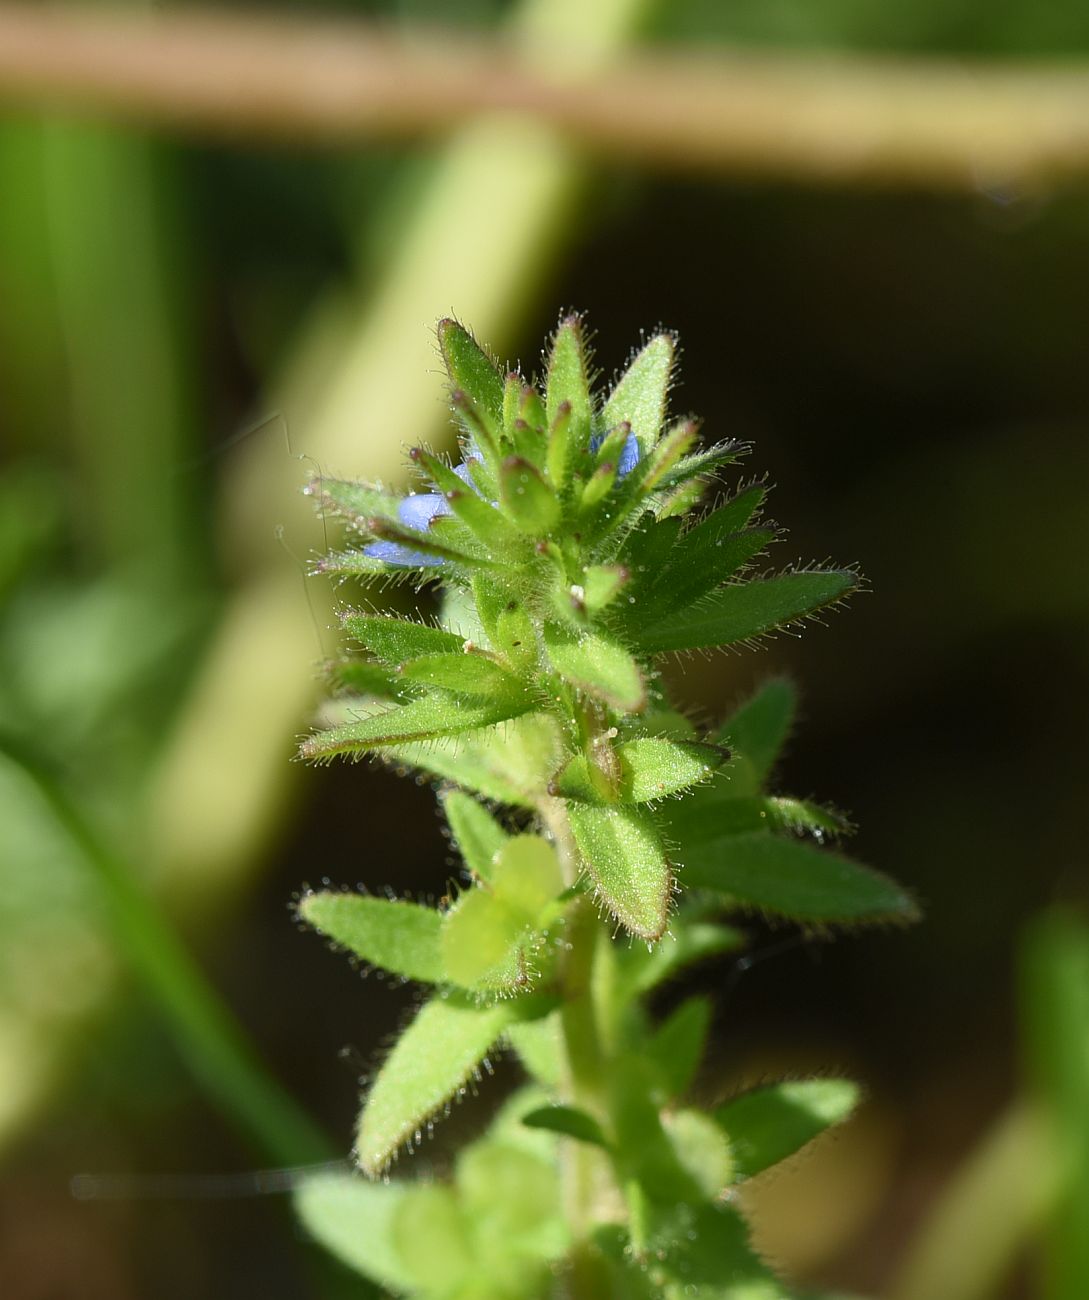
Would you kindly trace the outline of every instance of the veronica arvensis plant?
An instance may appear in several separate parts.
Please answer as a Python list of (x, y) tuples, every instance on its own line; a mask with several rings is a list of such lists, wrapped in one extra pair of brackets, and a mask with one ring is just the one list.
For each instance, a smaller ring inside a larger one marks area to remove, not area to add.
[(434, 777), (466, 875), (460, 894), (442, 908), (349, 892), (309, 892), (298, 904), (302, 919), (360, 960), (421, 984), (430, 992), (375, 1074), (364, 1099), (354, 1149), (364, 1174), (382, 1176), (505, 1048), (517, 1055), (529, 1080), (441, 1182), (314, 1178), (299, 1197), (306, 1224), (338, 1254), (393, 1294), (481, 1300), (552, 1295), (771, 1298), (792, 1294), (750, 1247), (731, 1190), (850, 1113), (857, 1088), (839, 1078), (778, 1082), (702, 1109), (688, 1100), (710, 1023), (710, 1001), (691, 997), (659, 1024), (646, 1008), (647, 996), (687, 965), (740, 948), (746, 939), (728, 918), (752, 911), (817, 929), (912, 919), (913, 901), (890, 880), (826, 846), (850, 828), (829, 808), (769, 793), (768, 780), (791, 723), (795, 696), (786, 681), (772, 681), (706, 735), (665, 699), (659, 671), (665, 654), (748, 644), (842, 602), (860, 583), (853, 568), (755, 569), (779, 534), (760, 518), (766, 489), (757, 482), (730, 494), (720, 484), (742, 450), (730, 441), (701, 445), (695, 420), (666, 418), (675, 339), (663, 332), (644, 344), (608, 395), (594, 394), (583, 322), (569, 315), (551, 338), (543, 387), (500, 369), (456, 321), (438, 327), (461, 445), (456, 465), (422, 448), (412, 452), (423, 490), (403, 497), (366, 483), (320, 479), (309, 487), (325, 514), (346, 524), (346, 548), (321, 557), (316, 569), (337, 578), (438, 584), (444, 600), (437, 623), (390, 616), (353, 601), (340, 616), (355, 650), (335, 667), (337, 720), (303, 742), (304, 758), (374, 755)]

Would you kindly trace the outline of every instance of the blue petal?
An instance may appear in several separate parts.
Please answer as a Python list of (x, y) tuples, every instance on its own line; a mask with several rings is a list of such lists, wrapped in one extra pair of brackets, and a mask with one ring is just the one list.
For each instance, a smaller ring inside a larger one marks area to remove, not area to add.
[[(637, 437), (634, 433), (629, 433), (618, 459), (617, 470), (617, 481), (622, 480), (633, 470), (641, 458), (640, 446)], [(596, 435), (591, 438), (590, 445), (590, 453), (597, 453), (605, 439), (605, 435)]]
[(639, 461), (641, 455), (639, 442), (635, 434), (630, 433), (621, 451), (617, 468), (617, 477), (620, 481), (631, 472)]
[(374, 541), (363, 548), (363, 553), (369, 557), (397, 567), (431, 567), (443, 565), (444, 561), (439, 557), (426, 555), (399, 543), (388, 541)]
[(419, 532), (425, 532), (434, 518), (450, 514), (451, 510), (444, 497), (436, 493), (420, 493), (407, 496), (401, 500), (398, 506), (398, 518), (402, 524)]

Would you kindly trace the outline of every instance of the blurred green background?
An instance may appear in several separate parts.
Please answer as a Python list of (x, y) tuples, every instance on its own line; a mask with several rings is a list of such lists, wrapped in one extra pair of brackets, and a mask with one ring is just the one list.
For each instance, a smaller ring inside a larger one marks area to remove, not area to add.
[[(782, 783), (848, 808), (859, 823), (858, 853), (915, 889), (927, 913), (916, 930), (795, 943), (753, 921), (756, 963), (744, 973), (727, 963), (699, 977), (721, 991), (717, 1057), (702, 1086), (711, 1094), (750, 1076), (820, 1066), (850, 1068), (871, 1090), (860, 1121), (754, 1195), (760, 1243), (810, 1282), (888, 1295), (944, 1190), (1047, 1054), (1040, 1014), (1019, 1011), (1017, 956), (1027, 921), (1052, 903), (1084, 903), (1089, 674), (1088, 191), (1083, 184), (958, 194), (678, 177), (581, 158), (530, 122), (481, 123), (426, 149), (234, 146), (13, 110), (0, 119), (0, 731), (32, 745), (125, 872), (134, 872), (280, 1079), (342, 1154), (348, 1149), (360, 1074), (412, 1004), (410, 992), (364, 981), (290, 921), (292, 892), (322, 877), (440, 895), (454, 871), (430, 790), (375, 767), (299, 768), (291, 754), (319, 693), (318, 665), (333, 649), (332, 594), (303, 573), (323, 534), (297, 489), (316, 468), (402, 481), (411, 440), (446, 437), (432, 326), (453, 311), (504, 357), (531, 367), (561, 305), (588, 311), (605, 377), (622, 364), (641, 327), (671, 326), (684, 342), (676, 409), (702, 413), (709, 431), (755, 444), (746, 472), (771, 476), (773, 515), (791, 529), (779, 556), (859, 561), (873, 587), (846, 615), (753, 654), (677, 663), (676, 693), (707, 721), (773, 670), (797, 675), (806, 707)], [(71, 1176), (231, 1173), (284, 1162), (205, 1087), (116, 921), (116, 897), (16, 762), (0, 761), (0, 1292), (6, 1299), (351, 1295), (353, 1283), (323, 1268), (280, 1197), (149, 1196), (138, 1182), (119, 1198), (72, 1199)], [(1071, 0), (882, 4), (869, 0), (675, 0), (659, 5), (535, 3), (535, 20), (575, 43), (795, 48), (1089, 60), (1089, 10)], [(342, 3), (340, 14), (483, 27), (520, 20), (506, 3)], [(1012, 1262), (980, 1296), (1043, 1296), (1038, 1247), (1011, 1233)], [(419, 1160), (441, 1172), (447, 1149), (484, 1114), (466, 1106)]]

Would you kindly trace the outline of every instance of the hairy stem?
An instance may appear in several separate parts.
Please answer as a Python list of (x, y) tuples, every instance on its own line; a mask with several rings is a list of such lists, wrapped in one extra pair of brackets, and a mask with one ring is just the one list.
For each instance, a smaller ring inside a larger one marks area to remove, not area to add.
[[(603, 934), (591, 901), (582, 896), (570, 908), (565, 935), (566, 948), (561, 967), (563, 1005), (561, 1018), (565, 1063), (567, 1101), (603, 1121), (608, 1063), (601, 1039), (593, 976), (596, 950)], [(607, 1279), (602, 1276), (600, 1262), (588, 1242), (588, 1232), (600, 1218), (603, 1202), (611, 1199), (611, 1174), (604, 1153), (593, 1146), (573, 1140), (563, 1142), (563, 1173), (565, 1210), (573, 1241), (567, 1290), (573, 1300), (587, 1300), (606, 1293)], [(577, 853), (561, 801), (549, 800), (542, 803), (541, 816), (557, 847), (568, 886), (575, 884), (580, 870)]]

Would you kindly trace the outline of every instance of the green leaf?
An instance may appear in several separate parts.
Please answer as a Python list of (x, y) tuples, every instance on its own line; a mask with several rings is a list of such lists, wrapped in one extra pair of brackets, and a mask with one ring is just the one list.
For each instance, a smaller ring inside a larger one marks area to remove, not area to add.
[(737, 1178), (750, 1177), (788, 1157), (828, 1128), (846, 1120), (857, 1106), (861, 1095), (858, 1085), (846, 1079), (823, 1078), (781, 1082), (744, 1093), (715, 1109), (712, 1117), (729, 1138)]
[(535, 1020), (517, 1022), (508, 1027), (506, 1037), (530, 1077), (546, 1088), (554, 1091), (560, 1087), (562, 1080), (565, 1058), (560, 1017), (558, 1012)]
[(646, 456), (658, 439), (664, 419), (671, 374), (677, 343), (671, 334), (662, 333), (653, 337), (635, 356), (617, 383), (604, 408), (603, 415), (606, 427), (611, 428), (623, 421), (628, 422), (639, 443), (642, 456)]
[(393, 570), (385, 561), (366, 555), (363, 550), (346, 550), (337, 552), (329, 552), (316, 558), (311, 565), (310, 571), (313, 576), (327, 576), (339, 579), (380, 577), (391, 583), (411, 581), (418, 585), (429, 579), (439, 577), (433, 564), (403, 565)]
[(452, 994), (427, 1002), (396, 1043), (380, 1069), (368, 1095), (360, 1117), (356, 1142), (357, 1159), (365, 1172), (375, 1176), (385, 1168), (399, 1148), (407, 1142), (473, 1078), (489, 1051), (516, 1015), (510, 1000), (482, 1008), (466, 997)]
[(738, 492), (699, 523), (692, 531), (700, 530), (705, 524), (710, 525), (714, 521), (713, 527), (718, 537), (725, 537), (744, 529), (757, 519), (767, 495), (767, 489), (763, 483), (754, 483)]
[(615, 802), (615, 798), (610, 797), (611, 792), (595, 783), (594, 777), (597, 773), (592, 774), (591, 766), (584, 754), (576, 754), (569, 759), (550, 785), (550, 792), (566, 799), (573, 799), (592, 803)]
[(579, 598), (586, 611), (595, 616), (614, 601), (628, 583), (630, 576), (629, 572), (623, 565), (595, 565), (587, 567), (584, 571)]
[(859, 588), (859, 575), (851, 570), (814, 571), (779, 574), (781, 575), (726, 587), (691, 609), (674, 613), (667, 619), (639, 629), (636, 634), (642, 650), (655, 652), (729, 645), (763, 635), (798, 621), (820, 609), (837, 603)]
[(665, 473), (658, 485), (659, 491), (664, 492), (668, 489), (688, 483), (694, 478), (706, 475), (724, 466), (736, 463), (744, 454), (746, 449), (744, 445), (733, 441), (724, 441), (686, 457)]
[(766, 783), (788, 737), (796, 715), (797, 695), (793, 684), (783, 677), (766, 681), (755, 694), (738, 708), (720, 730), (718, 740), (731, 746), (743, 764), (739, 764), (732, 785), (738, 795), (756, 793)]
[(837, 924), (857, 924), (890, 921), (911, 922), (919, 916), (914, 901), (889, 878), (848, 858), (801, 841), (755, 832), (707, 839), (682, 838), (678, 851), (683, 867), (682, 880), (687, 887), (711, 889), (728, 896), (745, 906), (803, 922)]
[(474, 887), (463, 894), (444, 919), (441, 940), (442, 961), (448, 980), (467, 988), (472, 988), (483, 982), (491, 986), (508, 986), (521, 982), (518, 959), (518, 948), (526, 935), (527, 926), (524, 917), (483, 887)]
[(504, 804), (533, 808), (549, 772), (553, 772), (560, 761), (561, 743), (558, 725), (550, 714), (531, 713), (504, 723), (500, 728), (482, 729), (432, 741), (392, 746), (383, 751), (384, 755), (454, 782), (487, 798)]
[(695, 797), (662, 811), (670, 832), (682, 841), (716, 839), (760, 831), (775, 831), (785, 833), (809, 833), (821, 842), (826, 837), (849, 833), (851, 826), (840, 814), (811, 802), (782, 797), (752, 796), (735, 797), (732, 792), (734, 771), (731, 767), (730, 779), (713, 790), (697, 792)]
[(441, 350), (452, 386), (466, 394), (494, 434), (501, 426), (503, 413), (504, 381), (502, 373), (466, 329), (453, 319), (443, 319), (438, 326), (438, 336)]
[(750, 1244), (747, 1225), (737, 1209), (727, 1204), (710, 1202), (656, 1207), (647, 1253), (652, 1258), (660, 1258), (664, 1300), (681, 1300), (685, 1297), (695, 1297), (699, 1300), (791, 1300), (791, 1292), (757, 1255)]
[(576, 631), (556, 624), (546, 624), (544, 632), (545, 645), (552, 664), (561, 677), (584, 692), (601, 700), (619, 712), (640, 712), (647, 703), (646, 687), (640, 667), (624, 647), (597, 633), (581, 635)]
[(775, 535), (771, 528), (753, 529), (718, 537), (712, 529), (704, 533), (702, 525), (693, 532), (683, 536), (674, 548), (667, 566), (645, 598), (642, 611), (632, 610), (648, 620), (654, 621), (690, 606), (725, 583), (768, 547)]
[(381, 517), (393, 520), (397, 518), (399, 499), (397, 495), (367, 483), (318, 476), (304, 488), (304, 494), (315, 499), (322, 513), (338, 516), (358, 531), (369, 532), (368, 520), (374, 517)]
[(636, 809), (617, 806), (606, 807), (568, 802), (567, 809), (574, 837), (586, 868), (597, 888), (597, 892), (612, 914), (634, 934), (650, 940), (658, 939), (666, 929), (672, 885), (672, 874), (654, 824), (646, 814)]
[(436, 983), (444, 978), (440, 949), (441, 915), (434, 909), (405, 901), (396, 901), (350, 893), (323, 891), (305, 894), (298, 904), (298, 915), (319, 933), (372, 965), (413, 980)]
[[(541, 1275), (540, 1262), (557, 1263), (569, 1247), (569, 1231), (562, 1215), (560, 1176), (550, 1149), (538, 1154), (544, 1135), (501, 1120), (502, 1136), (494, 1125), (486, 1139), (474, 1143), (457, 1158), (456, 1185), (477, 1245), (480, 1263), (471, 1287), (457, 1293), (461, 1300), (537, 1300), (551, 1291), (549, 1274)], [(524, 1098), (518, 1098), (516, 1110), (524, 1109)], [(485, 1277), (491, 1285), (485, 1291), (481, 1284)]]
[(717, 1199), (734, 1182), (734, 1166), (729, 1143), (725, 1135), (709, 1115), (696, 1109), (671, 1107), (662, 1113), (662, 1125), (678, 1162), (708, 1199)]
[(461, 654), (464, 648), (464, 638), (428, 624), (381, 615), (369, 615), (348, 609), (340, 615), (342, 626), (348, 635), (363, 645), (377, 658), (394, 667), (416, 658), (441, 654)]
[(434, 517), (425, 530), (410, 528), (400, 523), (373, 517), (369, 522), (369, 530), (375, 538), (394, 543), (437, 560), (465, 565), (471, 568), (495, 568), (496, 564), (459, 520), (449, 515), (442, 515)]
[[(449, 1294), (449, 1288), (471, 1275), (476, 1264), (472, 1251), (470, 1225), (463, 1213), (454, 1190), (439, 1183), (418, 1183), (409, 1186), (393, 1215), (390, 1227), (393, 1248), (413, 1282), (413, 1290), (421, 1288), (432, 1294)], [(421, 1249), (421, 1242), (426, 1242), (426, 1249)]]
[(722, 748), (707, 744), (676, 742), (662, 738), (642, 737), (624, 743), (616, 747), (622, 770), (621, 793), (624, 802), (639, 803), (667, 797), (708, 778), (729, 756)]
[(363, 753), (422, 740), (430, 740), (492, 725), (526, 712), (531, 706), (524, 698), (516, 697), (470, 703), (463, 700), (453, 700), (447, 695), (429, 695), (392, 709), (316, 733), (300, 745), (300, 757), (312, 760), (328, 759), (339, 754)]
[(707, 997), (693, 997), (680, 1004), (657, 1029), (647, 1046), (647, 1056), (657, 1069), (665, 1087), (667, 1098), (674, 1098), (684, 1093), (692, 1084), (704, 1051), (711, 1020), (712, 1006)]
[(457, 518), (485, 545), (493, 550), (510, 544), (514, 536), (507, 522), (496, 508), (466, 485), (458, 475), (443, 461), (420, 448), (415, 448), (410, 454), (415, 461), (423, 466)]
[(608, 1143), (598, 1121), (586, 1112), (570, 1105), (556, 1104), (533, 1109), (522, 1117), (522, 1123), (528, 1127), (546, 1130), (607, 1149)]
[(507, 833), (487, 810), (475, 799), (461, 791), (450, 790), (441, 795), (444, 809), (454, 841), (468, 869), (477, 877), (486, 881), (491, 881), (495, 856), (507, 841)]
[(654, 491), (696, 441), (700, 424), (691, 418), (675, 424), (660, 440), (643, 463), (647, 466), (642, 472), (638, 481), (639, 490), (644, 495)]
[(508, 517), (520, 531), (532, 537), (543, 538), (554, 529), (560, 518), (560, 503), (554, 491), (544, 480), (535, 466), (522, 458), (513, 456), (505, 459), (500, 468), (499, 481), (500, 501)]
[(316, 1174), (306, 1177), (294, 1194), (294, 1205), (305, 1230), (327, 1250), (349, 1268), (395, 1293), (412, 1290), (414, 1278), (405, 1267), (393, 1243), (392, 1227), (395, 1215), (411, 1189), (406, 1185), (392, 1182), (378, 1184), (347, 1174)]
[(561, 866), (554, 846), (539, 835), (522, 834), (508, 838), (499, 850), (494, 861), (492, 880), (496, 897), (532, 925), (536, 924), (543, 910), (563, 892), (564, 886)]
[(348, 657), (329, 662), (324, 667), (325, 677), (334, 693), (341, 694), (371, 695), (378, 698), (397, 699), (403, 694), (402, 685), (386, 668), (360, 658)]
[(548, 363), (545, 406), (550, 435), (547, 459), (550, 482), (558, 489), (566, 483), (576, 452), (588, 447), (591, 433), (592, 406), (589, 388), (587, 356), (582, 324), (578, 315), (571, 315), (561, 321), (554, 335)]
[(523, 607), (515, 603), (499, 612), (495, 623), (494, 644), (497, 651), (503, 655), (516, 671), (527, 672), (536, 666), (538, 648), (535, 624)]
[(405, 681), (471, 696), (483, 697), (514, 696), (520, 690), (518, 680), (486, 655), (479, 652), (459, 652), (455, 654), (443, 653), (416, 658), (402, 666), (400, 675)]

